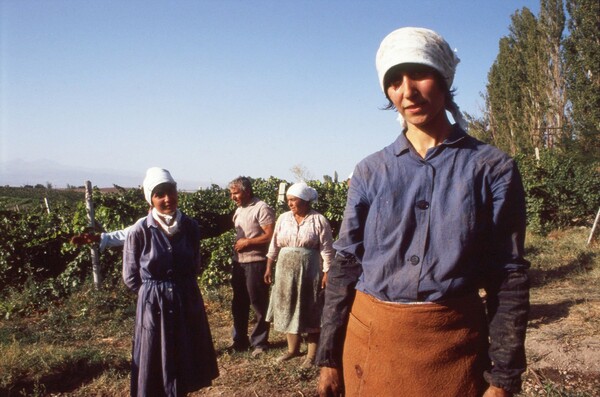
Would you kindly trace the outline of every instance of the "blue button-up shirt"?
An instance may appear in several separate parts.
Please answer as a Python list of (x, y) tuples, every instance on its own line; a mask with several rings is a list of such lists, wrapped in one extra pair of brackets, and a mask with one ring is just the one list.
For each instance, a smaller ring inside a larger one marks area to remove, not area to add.
[(528, 267), (528, 262), (523, 258), (525, 225), (525, 206), (523, 186), (516, 164), (510, 157), (496, 148), (476, 140), (455, 126), (450, 136), (441, 144), (428, 150), (424, 159), (417, 153), (403, 133), (394, 143), (361, 161), (354, 170), (348, 193), (348, 198), (339, 238), (333, 245), (340, 255), (355, 255), (361, 263), (363, 271), (356, 288), (381, 300), (395, 302), (436, 301), (475, 292), (481, 285), (483, 275), (490, 271), (505, 270), (509, 271)]
[(189, 278), (195, 281), (196, 274), (200, 265), (200, 254), (199, 249), (200, 231), (196, 221), (183, 214), (180, 223), (180, 231), (170, 239), (163, 233), (155, 219), (150, 215), (138, 220), (126, 234), (126, 239), (123, 252), (123, 278), (126, 285), (137, 293), (143, 282), (172, 280), (178, 278)]

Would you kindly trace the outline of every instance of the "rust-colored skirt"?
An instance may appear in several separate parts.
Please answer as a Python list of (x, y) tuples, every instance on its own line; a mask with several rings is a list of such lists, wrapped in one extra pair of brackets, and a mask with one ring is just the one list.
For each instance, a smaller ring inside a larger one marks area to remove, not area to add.
[(483, 304), (477, 295), (442, 303), (410, 304), (399, 304), (380, 301), (358, 290), (350, 315), (343, 353), (343, 371), (346, 396), (381, 397), (389, 396), (426, 397), (437, 395), (462, 397), (481, 396), (487, 385), (483, 378), (483, 371), (489, 367), (486, 319)]

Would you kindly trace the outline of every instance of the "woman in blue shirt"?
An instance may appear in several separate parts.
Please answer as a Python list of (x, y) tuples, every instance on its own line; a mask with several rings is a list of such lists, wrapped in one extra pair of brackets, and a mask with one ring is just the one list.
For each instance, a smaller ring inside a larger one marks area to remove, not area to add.
[[(391, 33), (382, 42), (376, 57), (380, 85), (389, 102), (388, 108), (397, 110), (402, 132), (393, 144), (359, 162), (353, 173), (339, 238), (334, 244), (337, 254), (330, 268), (317, 363), (322, 366), (319, 387), (319, 395), (372, 396), (510, 396), (520, 389), (520, 376), (525, 368), (524, 338), (529, 305), (527, 269), (530, 264), (524, 259), (525, 207), (523, 186), (515, 162), (504, 153), (467, 135), (466, 124), (453, 98), (452, 85), (458, 59), (445, 40), (432, 30), (418, 28), (402, 28)], [(453, 116), (455, 124), (450, 123), (447, 112)]]
[(145, 197), (152, 208), (148, 216), (139, 220), (127, 233), (123, 254), (123, 278), (126, 285), (138, 295), (132, 356), (131, 396), (160, 396), (177, 397), (209, 385), (218, 375), (216, 357), (202, 297), (196, 279), (200, 265), (199, 247), (200, 233), (196, 222), (182, 213), (177, 207), (178, 201), (176, 183), (167, 170), (154, 167), (147, 170), (143, 185)]

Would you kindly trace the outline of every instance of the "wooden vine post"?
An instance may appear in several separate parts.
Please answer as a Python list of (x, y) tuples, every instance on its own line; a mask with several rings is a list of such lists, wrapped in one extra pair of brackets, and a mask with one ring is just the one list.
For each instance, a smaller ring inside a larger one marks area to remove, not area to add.
[[(99, 260), (98, 244), (91, 244), (91, 251), (92, 265), (94, 285), (98, 290), (101, 286), (102, 281), (102, 277)], [(95, 229), (95, 218), (94, 207), (92, 197), (92, 188), (91, 181), (85, 181), (85, 190), (86, 210), (90, 229), (93, 230)]]
[(597, 229), (600, 218), (600, 208), (599, 208), (588, 239), (587, 241), (587, 245), (590, 245), (594, 239)]
[(286, 199), (285, 193), (287, 184), (284, 182), (283, 182), (279, 184), (278, 194), (277, 201), (278, 204), (282, 204), (285, 203)]

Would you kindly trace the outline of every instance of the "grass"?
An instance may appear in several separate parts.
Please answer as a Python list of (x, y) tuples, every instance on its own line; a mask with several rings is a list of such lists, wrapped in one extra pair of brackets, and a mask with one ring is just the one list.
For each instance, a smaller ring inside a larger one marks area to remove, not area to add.
[[(105, 379), (106, 385), (99, 388), (110, 390), (116, 383), (121, 385), (119, 389), (128, 390), (130, 331), (133, 327), (133, 298), (122, 291), (96, 291), (90, 288), (85, 288), (57, 305), (46, 305), (42, 311), (31, 313), (27, 316), (14, 317), (0, 322), (0, 395), (44, 395), (60, 393), (71, 395), (78, 395), (75, 391), (85, 385), (87, 389), (98, 382), (97, 378)], [(119, 395), (104, 391), (100, 391), (98, 395)], [(85, 392), (79, 395), (90, 395)]]
[(589, 230), (585, 228), (572, 229), (555, 231), (546, 236), (529, 236), (526, 247), (528, 258), (532, 263), (530, 274), (532, 282), (532, 289), (531, 298), (532, 304), (545, 305), (555, 313), (559, 311), (568, 311), (571, 316), (578, 323), (574, 324), (577, 333), (586, 333), (590, 335), (596, 335), (600, 329), (600, 288), (600, 245), (598, 240), (590, 246), (586, 245)]
[[(13, 313), (9, 318), (0, 320), (0, 396), (127, 396), (129, 388), (129, 365), (135, 303), (135, 298), (120, 285), (97, 291), (89, 285), (56, 304), (35, 306), (39, 309)], [(600, 329), (600, 251), (597, 244), (591, 247), (585, 245), (589, 229), (570, 229), (551, 233), (546, 237), (529, 235), (526, 243), (527, 257), (532, 263), (532, 317), (529, 325), (533, 332), (547, 332), (548, 339), (566, 341), (584, 337), (598, 337)], [(319, 369), (300, 369), (303, 356), (278, 365), (273, 362), (285, 349), (285, 336), (273, 331), (271, 339), (274, 347), (259, 359), (251, 359), (250, 352), (230, 353), (225, 348), (230, 344), (231, 318), (230, 309), (231, 289), (225, 286), (211, 291), (203, 291), (218, 358), (221, 375), (211, 387), (192, 394), (192, 396), (314, 396)], [(594, 390), (600, 389), (594, 377), (581, 373), (569, 373), (557, 368), (545, 370), (531, 369), (525, 374), (524, 392), (520, 396), (575, 397), (593, 396)], [(29, 296), (16, 294), (1, 299), (0, 306), (20, 306), (10, 300)], [(548, 325), (558, 322), (571, 325), (560, 330), (544, 331)], [(531, 352), (527, 353), (533, 361), (540, 357)]]
[(1, 369), (2, 377), (1, 386), (3, 390), (31, 393), (35, 394), (35, 388), (39, 391), (43, 390), (47, 392), (76, 390), (80, 385), (89, 382), (109, 368), (120, 369), (121, 378), (125, 378), (128, 371), (128, 358), (122, 350), (105, 344), (89, 344), (80, 342), (72, 344), (50, 344), (46, 343), (24, 344), (15, 341), (2, 347), (3, 356)]
[[(600, 261), (600, 245), (598, 241), (589, 246), (585, 243), (589, 236), (589, 228), (573, 228), (562, 230), (556, 230), (545, 236), (529, 235), (526, 242), (527, 258), (533, 263), (530, 272), (531, 282), (531, 308), (528, 335), (533, 334), (567, 354), (572, 354), (573, 361), (581, 359), (576, 356), (582, 353), (576, 349), (586, 340), (600, 340)], [(528, 350), (529, 367), (524, 376), (524, 396), (567, 397), (588, 397), (597, 396), (600, 389), (600, 374), (560, 368), (536, 368), (533, 364), (544, 358), (540, 355)], [(591, 346), (592, 351), (598, 349)], [(568, 351), (573, 348), (573, 353)]]

